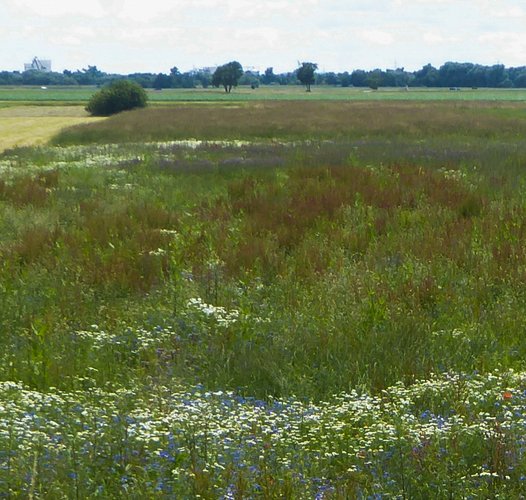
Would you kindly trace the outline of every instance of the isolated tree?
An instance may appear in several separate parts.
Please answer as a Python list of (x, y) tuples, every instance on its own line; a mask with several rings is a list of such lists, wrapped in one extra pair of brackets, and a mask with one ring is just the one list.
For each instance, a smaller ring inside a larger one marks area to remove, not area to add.
[(300, 67), (296, 71), (296, 75), (299, 81), (306, 87), (306, 91), (309, 92), (311, 91), (311, 85), (315, 83), (315, 78), (314, 74), (318, 67), (316, 63), (308, 62), (302, 62)]
[(212, 78), (212, 83), (215, 87), (224, 86), (225, 92), (230, 93), (233, 87), (237, 86), (239, 80), (243, 74), (243, 69), (240, 63), (236, 61), (233, 61), (218, 67), (215, 71)]
[(108, 116), (123, 111), (146, 106), (147, 100), (147, 95), (144, 89), (138, 83), (127, 80), (116, 80), (92, 96), (88, 103), (86, 110), (95, 116)]

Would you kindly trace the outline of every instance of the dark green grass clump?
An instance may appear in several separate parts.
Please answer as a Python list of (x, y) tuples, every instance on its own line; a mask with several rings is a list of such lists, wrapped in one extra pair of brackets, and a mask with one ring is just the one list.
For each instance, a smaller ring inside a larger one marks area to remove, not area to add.
[(91, 97), (85, 109), (94, 116), (110, 116), (121, 112), (139, 108), (144, 108), (147, 103), (147, 95), (145, 90), (137, 83), (127, 80), (117, 80), (103, 88)]

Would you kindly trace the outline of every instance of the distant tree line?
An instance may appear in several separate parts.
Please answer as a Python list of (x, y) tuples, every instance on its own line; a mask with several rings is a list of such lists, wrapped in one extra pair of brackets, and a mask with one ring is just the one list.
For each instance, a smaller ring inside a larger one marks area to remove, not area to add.
[[(275, 74), (272, 67), (267, 68), (263, 73), (251, 71), (241, 71), (236, 85), (248, 85), (254, 88), (260, 85), (292, 85), (303, 84), (309, 89), (311, 84), (347, 87), (368, 87), (372, 88), (387, 87), (481, 87), (504, 88), (526, 88), (526, 66), (508, 68), (500, 64), (490, 66), (468, 63), (447, 62), (438, 68), (428, 64), (414, 72), (406, 71), (402, 68), (393, 69), (355, 70), (351, 72), (328, 72), (310, 73), (318, 67), (313, 63), (301, 63), (300, 68), (290, 72)], [(146, 88), (162, 89), (167, 88), (206, 88), (213, 85), (224, 86), (224, 79), (214, 79), (214, 70), (205, 69), (182, 72), (175, 66), (167, 73), (138, 73), (123, 75), (105, 73), (93, 65), (81, 70), (57, 72), (45, 72), (33, 70), (18, 72), (0, 71), (0, 85), (91, 85), (102, 86), (114, 80), (126, 78), (135, 82)], [(306, 68), (305, 64), (313, 65)]]

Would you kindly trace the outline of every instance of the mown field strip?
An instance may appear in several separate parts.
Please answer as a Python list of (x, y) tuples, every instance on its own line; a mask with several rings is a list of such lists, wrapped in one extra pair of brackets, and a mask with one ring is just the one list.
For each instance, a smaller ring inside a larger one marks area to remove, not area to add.
[(0, 109), (0, 152), (12, 147), (21, 146), (38, 145), (46, 143), (49, 139), (63, 128), (101, 119), (89, 117), (81, 106), (17, 106)]

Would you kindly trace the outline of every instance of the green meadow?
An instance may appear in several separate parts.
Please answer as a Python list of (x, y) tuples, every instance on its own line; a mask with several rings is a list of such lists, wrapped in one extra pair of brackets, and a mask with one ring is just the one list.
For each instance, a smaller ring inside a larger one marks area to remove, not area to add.
[[(233, 102), (279, 100), (299, 100), (316, 101), (321, 100), (356, 101), (386, 100), (405, 101), (524, 101), (526, 97), (526, 89), (479, 89), (463, 88), (456, 92), (448, 89), (426, 88), (381, 88), (374, 91), (368, 88), (344, 88), (325, 86), (313, 86), (311, 94), (306, 92), (304, 87), (291, 85), (271, 85), (253, 89), (242, 85), (229, 95), (219, 88), (195, 89), (178, 89), (148, 90), (148, 96), (151, 104), (165, 104), (182, 101), (197, 102)], [(0, 106), (16, 103), (35, 104), (84, 104), (99, 89), (94, 86), (63, 87), (59, 86), (39, 87), (21, 86), (0, 86)]]
[[(7, 149), (0, 156), (0, 493), (4, 498), (520, 498), (526, 481), (526, 342), (526, 142), (526, 112), (521, 91), (364, 91), (353, 89), (313, 89), (311, 97), (302, 90), (272, 89), (240, 90), (227, 96), (217, 91), (161, 91), (149, 108), (64, 128), (43, 145)], [(69, 91), (56, 101), (75, 101)], [(31, 100), (35, 88), (19, 98)]]

